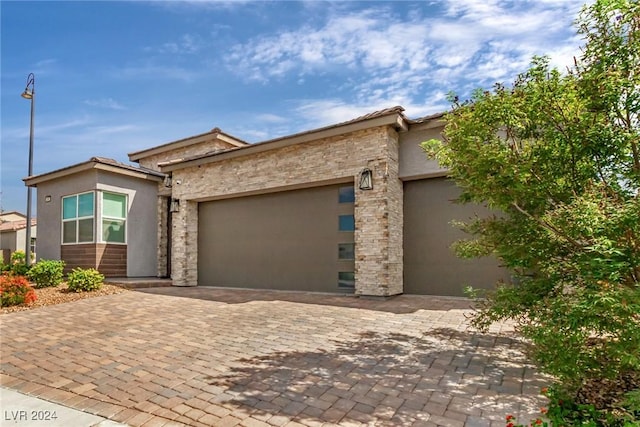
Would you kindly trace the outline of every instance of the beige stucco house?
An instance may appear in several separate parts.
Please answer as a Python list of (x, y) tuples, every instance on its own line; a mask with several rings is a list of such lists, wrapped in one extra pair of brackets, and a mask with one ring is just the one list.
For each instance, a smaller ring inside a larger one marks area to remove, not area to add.
[[(16, 211), (9, 211), (5, 212), (0, 212), (0, 252), (2, 256), (1, 260), (5, 263), (10, 263), (11, 254), (17, 250), (25, 251), (26, 247), (27, 221), (26, 216)], [(30, 250), (33, 255), (36, 251), (37, 229), (37, 219), (31, 219)]]
[[(111, 275), (172, 277), (174, 286), (216, 286), (354, 293), (358, 295), (387, 296), (403, 293), (461, 295), (464, 286), (489, 287), (506, 274), (493, 259), (458, 260), (448, 246), (463, 235), (450, 225), (450, 221), (487, 213), (483, 208), (453, 204), (458, 191), (437, 163), (426, 158), (419, 142), (440, 136), (443, 126), (441, 114), (412, 120), (404, 116), (402, 107), (394, 107), (337, 124), (251, 145), (215, 128), (210, 132), (128, 154), (138, 168), (97, 157), (83, 164), (25, 179), (27, 185), (37, 186), (40, 227), (51, 231), (39, 240), (39, 258), (64, 258), (68, 265), (84, 263), (94, 265)], [(99, 263), (100, 254), (125, 253), (126, 267), (108, 269)], [(88, 241), (80, 241), (82, 196), (87, 207), (92, 205), (92, 222), (84, 224)], [(105, 232), (107, 225), (121, 225), (117, 242), (110, 241)]]

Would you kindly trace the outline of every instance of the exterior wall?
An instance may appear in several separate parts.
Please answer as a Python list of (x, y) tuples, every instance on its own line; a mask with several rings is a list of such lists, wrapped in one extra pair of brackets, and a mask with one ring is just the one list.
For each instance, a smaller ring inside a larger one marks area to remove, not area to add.
[[(26, 229), (25, 228), (15, 231), (15, 246), (14, 250), (20, 250), (25, 251), (26, 245)], [(37, 236), (37, 226), (31, 226), (31, 238), (36, 238), (36, 254), (32, 254), (33, 256), (37, 256), (38, 245)]]
[[(61, 259), (61, 204), (63, 196), (69, 195), (91, 190), (96, 188), (97, 180), (97, 174), (95, 170), (90, 170), (70, 176), (67, 176), (54, 181), (38, 184), (37, 191), (37, 202), (38, 222), (41, 232), (37, 242), (37, 260), (44, 259), (57, 260)], [(51, 202), (45, 202), (45, 196), (51, 196)]]
[(61, 247), (62, 258), (66, 261), (65, 269), (65, 273), (69, 272), (74, 268), (78, 267), (83, 268), (96, 268), (107, 277), (122, 277), (126, 276), (127, 268), (127, 246), (101, 243), (89, 243), (91, 244), (65, 245)]
[(210, 141), (199, 143), (158, 154), (146, 157), (139, 160), (140, 166), (149, 169), (160, 171), (158, 164), (167, 161), (184, 158), (196, 155), (203, 154), (220, 149), (227, 149), (235, 147), (228, 143), (218, 140), (210, 140)]
[[(162, 182), (157, 184), (157, 188), (158, 198), (155, 203), (156, 231), (156, 244), (155, 255), (157, 268), (154, 274), (158, 277), (166, 277), (171, 274), (170, 261), (167, 257), (169, 250), (169, 224), (167, 212), (169, 200), (171, 196), (171, 189), (167, 189)], [(220, 140), (213, 139), (208, 141), (172, 150), (140, 159), (138, 162), (141, 167), (158, 171), (161, 169), (157, 165), (163, 162), (192, 156), (202, 154), (221, 149), (227, 149), (235, 147), (235, 146)]]
[[(125, 264), (126, 268), (120, 276), (136, 277), (157, 276), (157, 235), (156, 208), (157, 181), (141, 179), (94, 169), (47, 182), (38, 184), (37, 193), (38, 225), (43, 230), (37, 240), (37, 259), (65, 259), (63, 249), (81, 245), (61, 245), (61, 205), (63, 196), (94, 190), (111, 191), (128, 195), (127, 232), (127, 245), (108, 245), (124, 247), (127, 257)], [(98, 227), (99, 215), (94, 222), (94, 236), (98, 238)], [(96, 214), (101, 211), (101, 201), (98, 196), (96, 206)], [(45, 202), (45, 196), (51, 196), (51, 202)], [(91, 266), (96, 267), (99, 263)]]
[[(0, 249), (6, 249), (13, 252), (20, 247), (15, 243), (17, 242), (16, 231), (5, 231), (0, 233)], [(24, 251), (24, 241), (22, 247)]]
[(425, 125), (417, 125), (408, 132), (400, 134), (399, 149), (399, 175), (400, 179), (404, 180), (421, 178), (433, 176), (444, 176), (447, 170), (443, 168), (434, 160), (430, 160), (419, 144), (430, 139), (442, 139), (441, 133), (444, 127), (440, 126), (435, 127), (428, 127)]
[[(25, 251), (26, 247), (26, 228), (16, 230), (0, 232), (0, 249), (5, 250), (8, 257), (17, 250)], [(31, 226), (31, 237), (37, 239), (37, 226)], [(36, 257), (36, 253), (32, 253), (32, 257)], [(36, 240), (36, 251), (38, 242)], [(9, 258), (7, 258), (8, 263)]]
[(125, 276), (130, 277), (155, 277), (158, 271), (157, 264), (157, 232), (158, 226), (156, 209), (157, 199), (157, 181), (139, 179), (103, 171), (99, 171), (96, 189), (106, 191), (111, 191), (128, 195), (127, 232), (127, 270)]
[(197, 270), (198, 248), (198, 203), (184, 199), (180, 203), (179, 211), (174, 213), (172, 217), (172, 243), (171, 262), (172, 282), (174, 286), (193, 286), (197, 285)]
[(368, 166), (373, 172), (373, 189), (365, 191), (356, 188), (355, 214), (356, 224), (355, 242), (356, 246), (356, 257), (355, 274), (357, 295), (372, 295), (385, 296), (403, 293), (402, 270), (403, 266), (402, 259), (402, 183), (398, 178), (398, 134), (389, 128), (379, 141), (382, 150), (379, 160)]
[[(197, 257), (197, 202), (221, 198), (352, 181), (356, 187), (356, 203), (355, 207), (356, 225), (356, 294), (377, 295), (392, 295), (402, 292), (402, 237), (401, 224), (394, 237), (390, 237), (389, 216), (402, 220), (402, 185), (398, 177), (398, 150), (397, 133), (386, 127), (380, 127), (302, 144), (297, 144), (250, 155), (177, 170), (173, 172), (173, 197), (180, 199), (180, 211), (173, 214), (172, 243), (172, 276), (174, 285), (187, 286), (197, 285), (197, 266), (193, 265)], [(373, 190), (363, 191), (358, 189), (357, 180), (363, 167), (369, 167), (373, 172)]]

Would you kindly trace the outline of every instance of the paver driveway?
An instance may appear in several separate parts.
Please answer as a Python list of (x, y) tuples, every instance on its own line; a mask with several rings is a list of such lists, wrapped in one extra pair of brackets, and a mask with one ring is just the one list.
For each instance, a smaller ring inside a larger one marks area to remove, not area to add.
[(545, 381), (524, 359), (520, 342), (510, 337), (508, 325), (497, 325), (490, 334), (479, 334), (467, 329), (468, 301), (421, 296), (401, 296), (384, 301), (332, 295), (202, 288), (155, 288), (2, 315), (1, 385), (134, 426), (190, 425), (197, 426), (256, 426), (385, 425), (504, 426), (505, 414), (517, 414), (526, 422), (537, 413), (541, 404), (538, 394)]

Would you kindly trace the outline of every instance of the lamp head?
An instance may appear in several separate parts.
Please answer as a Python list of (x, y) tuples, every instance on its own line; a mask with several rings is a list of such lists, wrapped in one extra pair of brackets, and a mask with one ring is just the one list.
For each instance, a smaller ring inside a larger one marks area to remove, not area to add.
[(32, 100), (34, 96), (35, 78), (34, 74), (30, 73), (27, 78), (27, 81), (26, 86), (24, 91), (21, 95), (24, 99)]

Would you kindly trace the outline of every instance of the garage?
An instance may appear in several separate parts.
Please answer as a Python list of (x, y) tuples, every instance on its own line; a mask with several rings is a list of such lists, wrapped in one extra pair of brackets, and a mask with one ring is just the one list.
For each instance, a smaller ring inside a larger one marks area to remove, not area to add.
[(460, 194), (454, 183), (446, 178), (433, 178), (404, 182), (404, 292), (412, 294), (463, 296), (465, 287), (490, 288), (501, 278), (506, 278), (506, 271), (500, 268), (496, 259), (490, 257), (470, 260), (457, 258), (450, 247), (454, 241), (467, 237), (467, 235), (450, 224), (452, 220), (465, 220), (479, 214), (487, 214), (487, 210), (481, 207), (470, 205), (461, 205), (451, 202)]
[(259, 289), (297, 290), (327, 292), (354, 292), (355, 251), (354, 238), (354, 187), (349, 183), (202, 202), (198, 206), (198, 284), (202, 286), (220, 286)]

